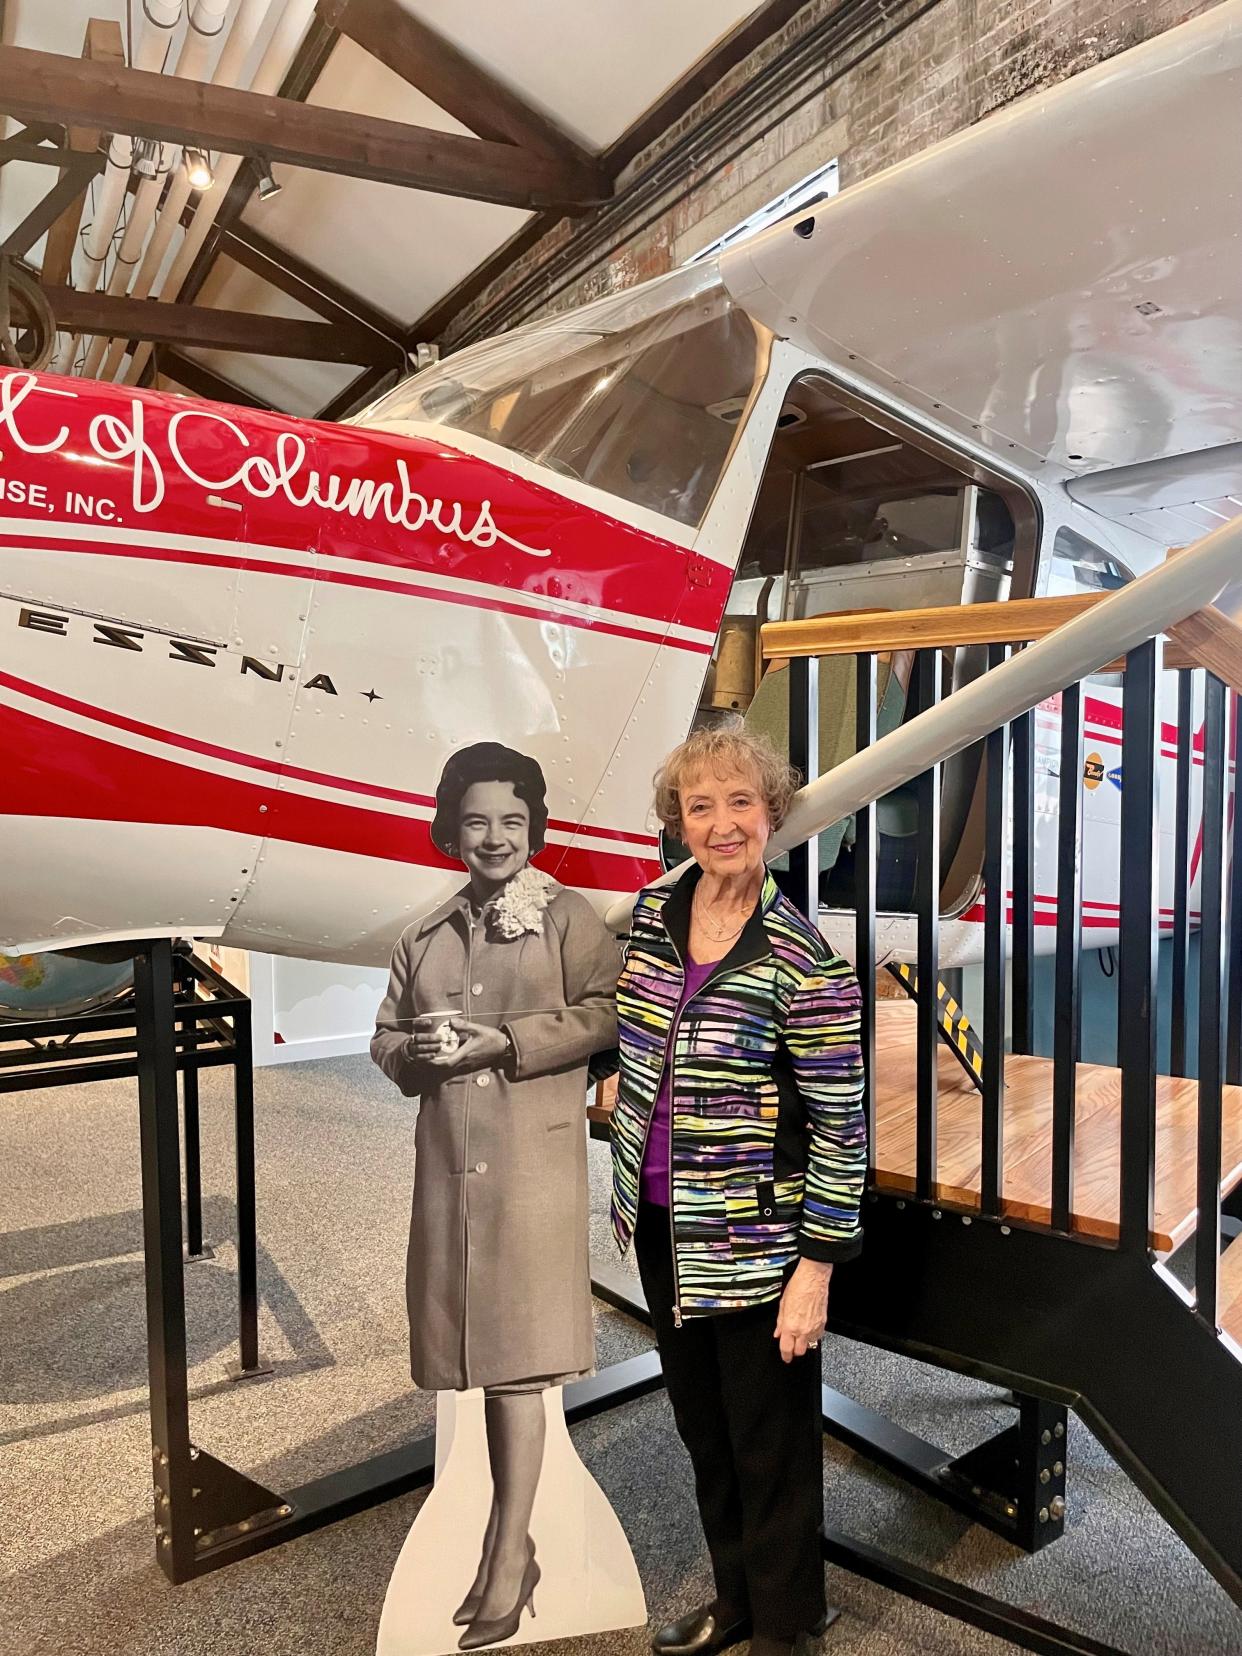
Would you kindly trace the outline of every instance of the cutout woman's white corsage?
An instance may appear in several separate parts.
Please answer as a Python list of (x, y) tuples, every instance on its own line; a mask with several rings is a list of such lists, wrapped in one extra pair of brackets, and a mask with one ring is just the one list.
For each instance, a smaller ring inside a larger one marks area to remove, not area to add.
[(556, 888), (556, 882), (548, 875), (528, 865), (510, 881), (489, 909), (495, 928), (504, 939), (514, 940), (525, 934), (540, 934), (543, 928), (543, 914)]

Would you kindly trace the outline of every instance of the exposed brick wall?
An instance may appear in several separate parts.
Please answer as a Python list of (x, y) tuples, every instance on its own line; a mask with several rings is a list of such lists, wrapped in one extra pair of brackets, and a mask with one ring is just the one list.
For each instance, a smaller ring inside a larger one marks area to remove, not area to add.
[[(618, 182), (621, 204), (557, 225), (456, 316), (443, 337), (447, 348), (546, 312), (563, 310), (672, 268), (835, 155), (840, 159), (842, 189), (874, 174), (1034, 91), (1045, 88), (1207, 9), (1217, 0), (931, 0), (894, 0), (869, 10), (854, 0), (813, 0), (634, 160)], [(777, 61), (830, 26), (850, 37), (814, 47), (799, 65), (774, 73)], [(767, 86), (766, 109), (747, 112), (743, 100)], [(661, 162), (676, 169), (654, 192)], [(675, 161), (679, 144), (691, 152)]]

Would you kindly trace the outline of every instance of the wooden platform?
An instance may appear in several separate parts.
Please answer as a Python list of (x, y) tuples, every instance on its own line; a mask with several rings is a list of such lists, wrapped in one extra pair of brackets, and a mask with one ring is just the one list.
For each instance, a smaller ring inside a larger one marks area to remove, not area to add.
[[(1052, 1059), (1010, 1055), (1006, 1062), (1004, 1201), (1007, 1216), (1035, 1224), (1051, 1222)], [(1073, 1228), (1082, 1235), (1114, 1240), (1119, 1230), (1120, 1072), (1111, 1067), (1083, 1064), (1078, 1067)], [(916, 1065), (915, 1008), (912, 1002), (880, 1000), (876, 1008), (877, 1079), (876, 1186), (903, 1193), (914, 1189)], [(1160, 1076), (1157, 1083), (1157, 1152), (1155, 1218), (1151, 1246), (1167, 1254), (1194, 1232), (1196, 1217), (1197, 1082)], [(980, 1200), (981, 1094), (948, 1048), (938, 1044), (939, 1127), (936, 1199), (956, 1209), (977, 1209)], [(1222, 1192), (1229, 1192), (1242, 1178), (1242, 1087), (1225, 1088)], [(1232, 1297), (1232, 1317), (1242, 1328), (1242, 1247), (1236, 1245), (1222, 1262), (1221, 1311)], [(614, 1083), (608, 1083), (599, 1106), (588, 1112), (596, 1122), (606, 1121)], [(1226, 1261), (1232, 1289), (1225, 1287)]]
[(1237, 1238), (1226, 1250), (1221, 1259), (1218, 1289), (1218, 1306), (1220, 1326), (1242, 1347), (1242, 1238)]
[[(1005, 1146), (1003, 1192), (1007, 1214), (1030, 1223), (1051, 1222), (1052, 1059), (1011, 1055), (1006, 1058)], [(1120, 1071), (1109, 1067), (1080, 1063), (1078, 1070), (1073, 1228), (1082, 1234), (1112, 1240), (1118, 1236), (1120, 1160)], [(913, 1003), (884, 1003), (877, 1005), (877, 1074), (876, 1185), (891, 1190), (913, 1190), (915, 1161), (915, 1044)], [(1151, 1246), (1159, 1252), (1169, 1252), (1194, 1232), (1196, 1215), (1197, 1082), (1160, 1076), (1157, 1081), (1157, 1149), (1155, 1215)], [(980, 1185), (981, 1095), (943, 1042), (938, 1054), (939, 1128), (936, 1198), (957, 1207), (978, 1207)], [(1242, 1087), (1225, 1088), (1222, 1189), (1227, 1192), (1242, 1179)]]

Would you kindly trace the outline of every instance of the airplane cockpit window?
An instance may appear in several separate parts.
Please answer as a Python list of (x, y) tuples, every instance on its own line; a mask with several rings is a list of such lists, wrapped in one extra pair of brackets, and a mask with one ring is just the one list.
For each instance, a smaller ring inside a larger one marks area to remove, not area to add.
[(1133, 573), (1114, 556), (1069, 527), (1063, 526), (1055, 533), (1049, 570), (1048, 596), (1060, 596), (1088, 592), (1105, 592), (1117, 590), (1134, 579)]
[(558, 318), (534, 324), (468, 349), (402, 383), (357, 418), (362, 424), (433, 424), (488, 440), (559, 473), (682, 523), (697, 526), (720, 479), (750, 399), (765, 370), (770, 336), (731, 302), (712, 265), (684, 270)]
[[(1133, 572), (1117, 558), (1066, 525), (1056, 530), (1049, 566), (1047, 596), (1057, 596), (1114, 591), (1134, 580)], [(1094, 685), (1120, 689), (1125, 678), (1120, 672), (1090, 674), (1088, 681)]]

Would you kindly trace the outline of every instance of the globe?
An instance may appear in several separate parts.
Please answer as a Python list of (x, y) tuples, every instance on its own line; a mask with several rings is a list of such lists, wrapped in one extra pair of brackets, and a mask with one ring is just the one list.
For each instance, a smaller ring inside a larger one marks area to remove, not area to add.
[(117, 999), (132, 984), (133, 964), (131, 958), (108, 964), (79, 959), (64, 953), (48, 952), (37, 954), (7, 955), (0, 952), (0, 1022), (60, 1017), (92, 1010)]

